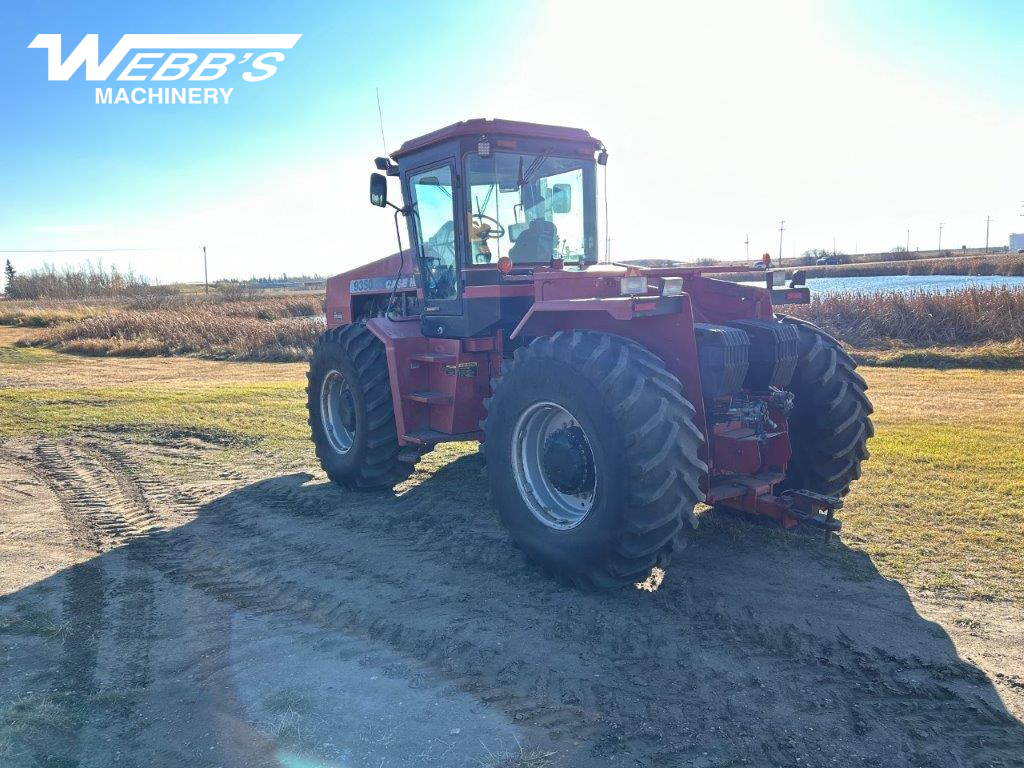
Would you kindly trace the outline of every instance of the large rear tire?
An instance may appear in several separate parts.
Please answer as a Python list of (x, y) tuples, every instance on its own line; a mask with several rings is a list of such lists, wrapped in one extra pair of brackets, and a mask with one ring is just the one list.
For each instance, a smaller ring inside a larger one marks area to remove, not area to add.
[(799, 361), (788, 389), (794, 394), (794, 407), (789, 418), (790, 437), (793, 453), (781, 489), (806, 489), (829, 496), (844, 496), (849, 492), (851, 483), (861, 477), (861, 463), (869, 458), (866, 441), (874, 435), (874, 429), (870, 418), (873, 408), (866, 394), (867, 384), (856, 371), (856, 364), (834, 338), (812, 324), (799, 319), (782, 316), (780, 321), (796, 325), (799, 335)]
[(317, 342), (308, 372), (307, 398), (308, 420), (317, 457), (330, 480), (343, 487), (362, 490), (390, 488), (408, 477), (413, 467), (398, 460), (399, 447), (384, 345), (362, 324), (342, 326), (325, 332)]
[(574, 331), (536, 339), (503, 363), (502, 376), (493, 382), (494, 396), (485, 402), (484, 447), (493, 498), (510, 536), (528, 557), (554, 575), (582, 587), (612, 587), (645, 580), (654, 565), (666, 565), (673, 551), (686, 544), (686, 532), (697, 524), (692, 509), (703, 496), (698, 485), (707, 465), (698, 456), (704, 438), (694, 423), (694, 407), (683, 397), (680, 383), (651, 352), (626, 339), (590, 331)]

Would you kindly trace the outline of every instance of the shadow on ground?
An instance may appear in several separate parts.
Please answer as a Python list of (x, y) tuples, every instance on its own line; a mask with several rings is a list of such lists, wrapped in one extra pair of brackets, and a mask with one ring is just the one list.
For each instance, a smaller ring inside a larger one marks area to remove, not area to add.
[[(428, 765), (956, 766), (1023, 765), (1024, 727), (1008, 711), (983, 672), (962, 659), (942, 627), (919, 616), (901, 585), (880, 576), (866, 556), (812, 539), (782, 540), (772, 531), (714, 522), (678, 559), (659, 590), (585, 594), (556, 585), (522, 562), (495, 520), (477, 458), (454, 461), (400, 495), (347, 493), (302, 474), (259, 480), (199, 506), (191, 522), (169, 530), (126, 536), (119, 546), (0, 599), (0, 762), (5, 765), (350, 766)], [(189, 506), (188, 492), (157, 490), (126, 465), (124, 498), (156, 515), (161, 505)], [(84, 526), (93, 509), (72, 492), (55, 486), (69, 521)]]

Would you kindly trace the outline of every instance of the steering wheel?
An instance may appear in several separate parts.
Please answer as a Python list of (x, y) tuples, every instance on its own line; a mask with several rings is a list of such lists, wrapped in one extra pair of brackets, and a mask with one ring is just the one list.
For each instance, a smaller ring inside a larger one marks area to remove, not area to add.
[(499, 239), (505, 235), (505, 228), (495, 218), (478, 213), (473, 215), (473, 219), (482, 222), (487, 222), (491, 226), (484, 235), (484, 239)]
[(424, 255), (423, 259), (428, 285), (433, 288), (433, 293), (441, 295), (437, 297), (446, 297), (454, 284), (454, 269), (444, 258), (430, 255)]

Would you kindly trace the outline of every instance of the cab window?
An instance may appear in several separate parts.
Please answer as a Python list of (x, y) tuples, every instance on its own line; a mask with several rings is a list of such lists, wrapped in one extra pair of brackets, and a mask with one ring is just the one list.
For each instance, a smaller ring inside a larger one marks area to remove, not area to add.
[(498, 153), (486, 157), (471, 154), (466, 161), (468, 199), (469, 255), (472, 264), (494, 263), (502, 256), (507, 256), (516, 264), (549, 263), (554, 257), (569, 262), (594, 261), (593, 237), (587, 233), (594, 224), (586, 221), (585, 193), (592, 181), (593, 160), (552, 156), (548, 153)]
[(412, 175), (410, 179), (410, 187), (415, 209), (415, 219), (421, 259), (421, 272), (425, 299), (439, 301), (455, 299), (459, 290), (456, 263), (455, 228), (454, 216), (455, 212), (451, 166), (445, 165)]

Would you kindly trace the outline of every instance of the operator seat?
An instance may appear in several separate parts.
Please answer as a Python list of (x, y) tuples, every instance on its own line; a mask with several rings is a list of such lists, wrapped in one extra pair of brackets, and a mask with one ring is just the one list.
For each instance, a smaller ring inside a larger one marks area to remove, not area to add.
[(530, 222), (529, 227), (520, 234), (509, 252), (509, 257), (514, 264), (531, 263), (549, 263), (553, 258), (558, 239), (556, 227), (553, 222), (538, 218)]

